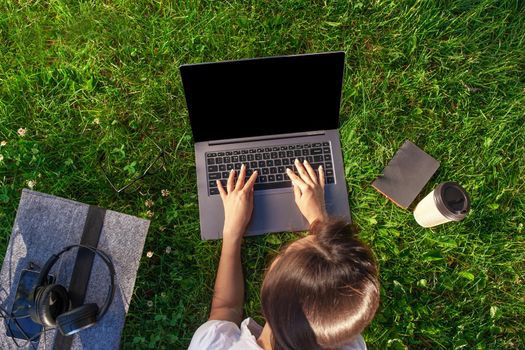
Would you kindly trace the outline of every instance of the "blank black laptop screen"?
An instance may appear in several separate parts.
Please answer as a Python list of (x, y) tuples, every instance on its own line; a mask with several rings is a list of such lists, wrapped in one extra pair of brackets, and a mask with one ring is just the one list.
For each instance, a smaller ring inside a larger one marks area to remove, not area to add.
[(338, 123), (344, 63), (344, 52), (329, 53), (263, 58), (200, 64), (184, 65), (180, 67), (193, 134), (194, 142), (321, 130), (338, 129)]

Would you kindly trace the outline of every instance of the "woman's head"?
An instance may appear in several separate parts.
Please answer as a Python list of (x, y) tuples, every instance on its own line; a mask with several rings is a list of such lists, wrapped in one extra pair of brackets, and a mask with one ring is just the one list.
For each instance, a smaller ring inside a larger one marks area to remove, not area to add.
[(261, 294), (263, 313), (272, 331), (274, 350), (287, 349), (327, 349), (338, 348), (348, 343), (366, 327), (374, 317), (379, 301), (379, 285), (376, 267), (370, 249), (354, 236), (351, 226), (343, 221), (317, 221), (310, 227), (310, 235), (289, 245), (274, 261), (264, 279)]

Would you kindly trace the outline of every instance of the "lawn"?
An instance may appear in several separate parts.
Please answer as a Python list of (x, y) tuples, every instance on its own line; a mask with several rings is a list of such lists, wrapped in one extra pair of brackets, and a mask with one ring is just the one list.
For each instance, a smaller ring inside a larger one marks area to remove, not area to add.
[[(352, 216), (362, 238), (372, 246), (380, 267), (382, 301), (377, 317), (363, 334), (370, 349), (525, 349), (525, 2), (517, 1), (191, 1), (15, 1), (3, 0), (0, 5), (0, 254), (4, 256), (21, 191), (24, 187), (152, 219), (122, 340), (122, 349), (186, 349), (195, 329), (207, 319), (221, 243), (200, 241), (193, 144), (178, 66), (185, 63), (337, 50), (346, 51), (345, 75), (341, 107), (341, 135)], [(442, 163), (422, 195), (442, 181), (457, 181), (465, 187), (472, 197), (472, 209), (465, 221), (426, 229), (417, 225), (410, 211), (401, 209), (376, 192), (370, 185), (406, 138), (412, 140)], [(261, 322), (259, 290), (266, 263), (295, 234), (283, 233), (246, 239), (242, 250), (247, 284), (245, 314)], [(158, 153), (153, 141), (166, 151), (163, 163), (158, 162), (156, 172), (143, 180), (139, 189), (118, 195), (111, 189), (101, 170), (102, 166), (118, 186), (142, 170)]]

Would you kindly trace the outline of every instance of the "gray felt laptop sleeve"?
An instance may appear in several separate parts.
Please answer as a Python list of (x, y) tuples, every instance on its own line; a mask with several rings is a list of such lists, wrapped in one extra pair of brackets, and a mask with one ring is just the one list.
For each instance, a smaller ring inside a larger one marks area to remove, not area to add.
[[(8, 247), (5, 254), (0, 276), (0, 303), (6, 310), (11, 310), (21, 271), (28, 268), (30, 262), (42, 267), (51, 255), (59, 252), (66, 246), (79, 243), (83, 234), (89, 205), (29, 190), (23, 190)], [(118, 349), (127, 311), (131, 300), (138, 267), (150, 221), (128, 215), (107, 210), (104, 219), (98, 247), (110, 256), (115, 267), (115, 296), (105, 316), (94, 326), (81, 331), (73, 336), (71, 349)], [(109, 285), (109, 273), (103, 261), (97, 256), (94, 260), (84, 303), (94, 302), (101, 306), (107, 296)], [(50, 272), (56, 276), (56, 282), (68, 287), (77, 253), (75, 248), (61, 257)], [(52, 330), (42, 335), (37, 349), (54, 349), (58, 330)], [(5, 322), (0, 322), (0, 349), (17, 349), (12, 339), (6, 336)], [(29, 344), (24, 348), (31, 348)]]

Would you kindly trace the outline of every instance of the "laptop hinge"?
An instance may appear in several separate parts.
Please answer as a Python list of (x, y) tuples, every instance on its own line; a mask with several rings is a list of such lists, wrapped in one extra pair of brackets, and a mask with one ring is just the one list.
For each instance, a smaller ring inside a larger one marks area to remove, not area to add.
[(296, 138), (308, 136), (314, 136), (321, 135), (325, 134), (325, 131), (312, 131), (296, 133), (283, 134), (275, 135), (271, 135), (251, 137), (240, 138), (221, 140), (208, 141), (208, 146), (213, 146), (217, 145), (238, 143), (259, 141), (266, 140), (275, 140), (289, 138)]

